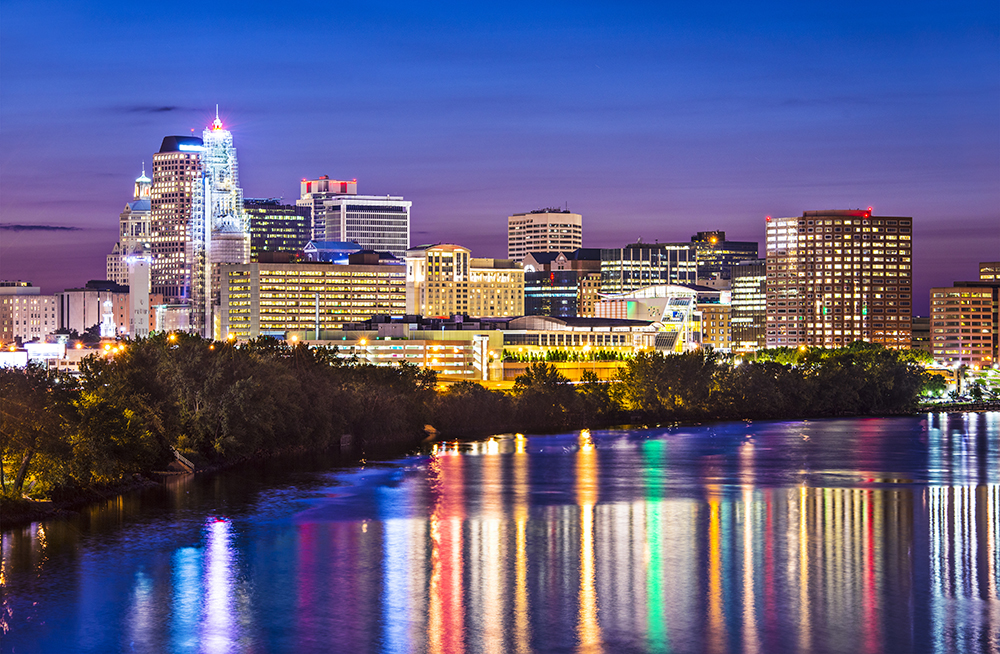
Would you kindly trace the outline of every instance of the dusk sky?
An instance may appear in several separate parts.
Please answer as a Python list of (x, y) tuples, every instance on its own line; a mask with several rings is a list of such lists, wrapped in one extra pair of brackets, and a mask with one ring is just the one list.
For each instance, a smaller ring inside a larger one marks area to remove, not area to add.
[(166, 135), (199, 133), (214, 117), (215, 103), (236, 144), (244, 196), (296, 198), (301, 177), (357, 178), (359, 193), (402, 195), (412, 202), (412, 244), (449, 241), (471, 247), (475, 256), (506, 256), (506, 216), (547, 206), (564, 206), (583, 215), (585, 247), (618, 247), (636, 240), (685, 241), (697, 230), (724, 229), (732, 240), (763, 240), (764, 216), (794, 216), (808, 210), (874, 207), (875, 214), (914, 217), (915, 313), (926, 314), (928, 287), (977, 277), (977, 262), (1000, 259), (1000, 2), (685, 3), (410, 3), (58, 2), (3, 0), (0, 4), (0, 278), (32, 280), (47, 294), (105, 277), (105, 258), (116, 239), (118, 215), (131, 196), (132, 182)]

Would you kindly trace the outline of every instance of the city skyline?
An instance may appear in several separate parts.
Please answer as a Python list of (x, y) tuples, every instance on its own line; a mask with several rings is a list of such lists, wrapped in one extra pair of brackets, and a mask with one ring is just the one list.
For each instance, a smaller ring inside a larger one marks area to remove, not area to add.
[[(1000, 256), (1000, 86), (1000, 9), (980, 2), (942, 12), (929, 5), (842, 5), (835, 10), (778, 4), (719, 9), (528, 5), (500, 12), (458, 6), (422, 13), (403, 5), (343, 9), (310, 17), (264, 5), (172, 6), (166, 10), (110, 4), (93, 13), (84, 4), (60, 3), (58, 13), (43, 4), (7, 4), (0, 32), (0, 75), (4, 79), (0, 139), (0, 277), (31, 280), (50, 293), (104, 276), (104, 264), (133, 181), (165, 135), (198, 134), (212, 120), (216, 103), (240, 150), (241, 180), (247, 197), (280, 197), (293, 205), (301, 178), (358, 179), (365, 193), (399, 195), (413, 201), (411, 245), (452, 241), (484, 256), (505, 256), (507, 216), (555, 205), (583, 215), (584, 247), (621, 247), (634, 241), (685, 241), (698, 230), (726, 230), (732, 240), (764, 241), (765, 216), (792, 217), (806, 211), (874, 207), (876, 214), (914, 216), (914, 313), (926, 315), (929, 288), (975, 277), (975, 263)], [(124, 54), (118, 46), (124, 34), (144, 45)], [(208, 54), (217, 64), (197, 67)], [(179, 46), (205, 42), (207, 50)]]

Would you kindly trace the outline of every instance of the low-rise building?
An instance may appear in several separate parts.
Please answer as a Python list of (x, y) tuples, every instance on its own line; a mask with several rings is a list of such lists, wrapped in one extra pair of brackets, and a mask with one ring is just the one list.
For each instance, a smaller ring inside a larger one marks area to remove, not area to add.
[(727, 303), (698, 303), (698, 310), (701, 315), (700, 326), (702, 346), (709, 347), (721, 352), (732, 352), (731, 304)]

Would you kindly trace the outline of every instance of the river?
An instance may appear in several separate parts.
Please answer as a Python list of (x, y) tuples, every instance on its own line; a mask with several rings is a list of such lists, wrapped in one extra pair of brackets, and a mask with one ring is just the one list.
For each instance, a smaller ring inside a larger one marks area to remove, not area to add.
[(235, 470), (109, 501), (70, 519), (45, 522), (3, 533), (0, 555), (0, 648), (4, 652), (487, 652), (817, 652), (1000, 652), (1000, 412), (891, 418), (736, 422), (640, 430), (596, 430), (544, 436), (511, 435), (468, 443), (438, 443), (420, 455), (346, 468), (334, 468), (320, 458)]

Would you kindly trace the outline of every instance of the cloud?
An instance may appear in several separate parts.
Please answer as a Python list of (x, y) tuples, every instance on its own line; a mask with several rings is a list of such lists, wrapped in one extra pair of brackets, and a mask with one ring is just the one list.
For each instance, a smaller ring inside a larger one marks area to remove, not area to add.
[(127, 113), (146, 113), (153, 114), (181, 111), (185, 108), (172, 105), (163, 105), (159, 106), (155, 105), (133, 105), (118, 108), (118, 110)]
[(31, 225), (8, 223), (0, 223), (0, 231), (22, 232), (35, 231), (47, 231), (51, 232), (74, 231), (82, 231), (82, 228), (70, 226), (48, 225), (43, 224), (39, 225)]

